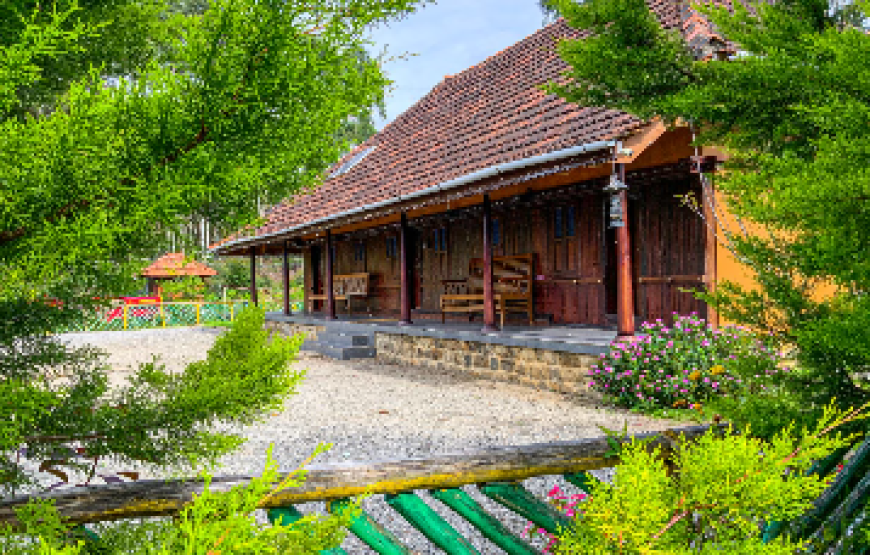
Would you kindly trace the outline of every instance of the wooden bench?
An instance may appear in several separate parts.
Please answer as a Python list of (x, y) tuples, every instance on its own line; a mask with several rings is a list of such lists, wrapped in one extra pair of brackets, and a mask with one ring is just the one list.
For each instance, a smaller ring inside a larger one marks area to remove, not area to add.
[[(350, 315), (352, 311), (351, 299), (356, 298), (367, 298), (371, 293), (370, 285), (371, 283), (370, 274), (366, 273), (353, 273), (355, 274), (333, 275), (333, 285), (334, 299), (337, 301), (345, 301), (347, 313)], [(327, 294), (309, 294), (307, 298), (309, 303), (308, 312), (313, 312), (313, 301), (327, 301)]]
[[(495, 309), (500, 315), (501, 327), (505, 322), (506, 312), (523, 312), (527, 314), (529, 325), (534, 325), (534, 305), (533, 298), (534, 274), (533, 254), (493, 257), (492, 265)], [(484, 310), (483, 280), (483, 258), (473, 258), (469, 265), (469, 275), (466, 279), (452, 280), (442, 280), (443, 293), (440, 298), (440, 308), (443, 324), (447, 313), (467, 313), (471, 319), (474, 314)]]

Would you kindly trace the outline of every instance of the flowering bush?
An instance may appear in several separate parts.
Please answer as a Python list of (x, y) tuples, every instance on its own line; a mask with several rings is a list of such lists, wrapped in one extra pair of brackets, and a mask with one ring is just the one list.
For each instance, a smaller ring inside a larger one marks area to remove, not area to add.
[[(588, 496), (584, 493), (576, 494), (569, 497), (572, 501), (566, 504), (561, 501), (569, 499), (563, 495), (560, 488), (557, 484), (548, 493), (550, 503), (565, 511), (568, 517), (572, 518), (579, 512), (575, 510), (576, 505)], [(543, 550), (543, 553), (549, 553), (549, 549), (558, 543), (558, 539), (543, 528), (532, 529), (534, 524), (530, 523), (524, 530), (524, 535), (531, 537), (537, 534), (549, 537), (549, 541)]]
[(615, 342), (611, 344), (611, 351), (590, 368), (591, 386), (619, 406), (647, 408), (699, 408), (706, 401), (717, 396), (743, 391), (750, 385), (740, 376), (728, 371), (729, 367), (739, 364), (745, 368), (747, 364), (758, 372), (769, 376), (777, 373), (778, 355), (761, 340), (752, 335), (746, 328), (730, 327), (715, 331), (693, 312), (692, 316), (679, 317), (671, 328), (659, 321), (642, 323), (640, 334), (630, 342)]

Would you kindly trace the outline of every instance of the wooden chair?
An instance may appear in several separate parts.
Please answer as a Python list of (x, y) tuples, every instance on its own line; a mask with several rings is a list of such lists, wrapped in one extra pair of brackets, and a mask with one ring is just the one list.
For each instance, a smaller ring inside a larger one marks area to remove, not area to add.
[[(334, 299), (337, 301), (345, 301), (348, 315), (352, 315), (352, 299), (357, 298), (367, 298), (371, 293), (370, 283), (371, 284), (370, 274), (366, 273), (353, 273), (355, 274), (333, 275), (333, 285)], [(313, 305), (314, 301), (324, 301), (328, 298), (326, 294), (312, 294), (307, 295), (308, 307), (308, 313), (313, 312)]]
[[(493, 257), (492, 265), (495, 309), (500, 315), (501, 326), (504, 326), (506, 312), (522, 312), (527, 314), (529, 325), (534, 325), (534, 302), (533, 298), (534, 280), (534, 254)], [(475, 313), (484, 312), (483, 281), (483, 259), (475, 258), (470, 261), (468, 277), (460, 280), (442, 280), (443, 293), (440, 298), (440, 308), (443, 324), (447, 313), (467, 313), (472, 318)]]

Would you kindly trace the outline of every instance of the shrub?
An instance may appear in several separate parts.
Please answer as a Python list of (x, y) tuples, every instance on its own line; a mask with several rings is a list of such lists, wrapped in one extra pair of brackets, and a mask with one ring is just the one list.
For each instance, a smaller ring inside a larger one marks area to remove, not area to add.
[[(304, 482), (306, 471), (300, 468), (279, 480), (276, 462), (272, 458), (270, 445), (264, 474), (246, 484), (221, 493), (209, 491), (210, 473), (202, 471), (205, 484), (203, 493), (182, 509), (177, 519), (139, 522), (100, 523), (90, 527), (100, 539), (87, 541), (70, 523), (62, 522), (52, 500), (31, 501), (28, 505), (15, 509), (16, 515), (24, 527), (24, 534), (8, 525), (0, 528), (0, 547), (6, 555), (167, 555), (178, 553), (205, 553), (225, 555), (273, 554), (286, 553), (314, 555), (339, 546), (346, 536), (346, 529), (359, 515), (360, 501), (369, 494), (355, 498), (348, 508), (337, 515), (308, 515), (291, 524), (259, 525), (253, 514), (270, 497), (290, 487), (297, 487)], [(303, 466), (319, 453), (329, 448), (332, 444), (320, 444)]]
[[(678, 473), (669, 476), (656, 446), (651, 449), (635, 439), (620, 446), (620, 463), (612, 485), (602, 482), (592, 483), (590, 494), (578, 507), (572, 527), (559, 531), (555, 554), (598, 555), (617, 553), (627, 555), (661, 553), (676, 555), (725, 553), (744, 554), (792, 555), (806, 543), (784, 534), (766, 545), (761, 543), (759, 528), (762, 521), (789, 520), (803, 514), (813, 506), (813, 502), (831, 483), (833, 476), (823, 478), (805, 474), (814, 461), (824, 458), (837, 449), (853, 444), (856, 437), (843, 435), (841, 425), (867, 418), (861, 412), (867, 405), (846, 414), (840, 413), (832, 400), (810, 434), (805, 427), (795, 444), (793, 429), (784, 429), (769, 444), (754, 437), (749, 426), (736, 435), (731, 432), (718, 439), (711, 429), (695, 443), (681, 443), (674, 457)], [(826, 436), (834, 427), (841, 427), (837, 433)]]
[[(750, 382), (744, 379), (750, 370), (760, 375), (770, 376), (780, 372), (777, 368), (778, 356), (762, 341), (743, 328), (729, 327), (714, 331), (704, 320), (693, 315), (678, 318), (671, 328), (659, 321), (642, 323), (640, 334), (631, 342), (613, 342), (611, 351), (590, 368), (591, 386), (605, 395), (607, 399), (622, 407), (649, 409), (672, 408), (687, 408), (700, 405), (713, 398), (724, 395), (736, 395), (750, 388)], [(744, 370), (737, 375), (732, 369), (739, 366)]]

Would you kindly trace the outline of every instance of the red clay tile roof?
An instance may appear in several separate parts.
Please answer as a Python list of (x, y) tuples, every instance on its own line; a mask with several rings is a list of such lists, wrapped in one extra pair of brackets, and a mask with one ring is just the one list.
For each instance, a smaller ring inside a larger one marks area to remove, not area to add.
[(198, 261), (192, 261), (182, 267), (185, 256), (183, 253), (168, 253), (158, 259), (142, 271), (141, 277), (164, 278), (186, 276), (213, 276), (217, 275), (217, 271)]
[[(580, 38), (587, 34), (570, 27), (561, 19), (457, 75), (448, 76), (429, 93), (378, 133), (346, 155), (333, 168), (370, 146), (377, 147), (345, 174), (329, 179), (313, 192), (306, 192), (278, 206), (270, 213), (268, 223), (257, 230), (256, 237), (419, 190), (489, 167), (596, 141), (623, 137), (644, 124), (638, 118), (622, 112), (574, 105), (554, 95), (546, 95), (535, 86), (558, 78), (567, 67), (553, 48), (558, 38)], [(680, 29), (691, 24), (696, 44), (704, 43), (697, 37), (709, 30), (694, 19), (686, 21), (693, 10), (681, 13), (680, 0), (646, 0), (665, 29)]]

